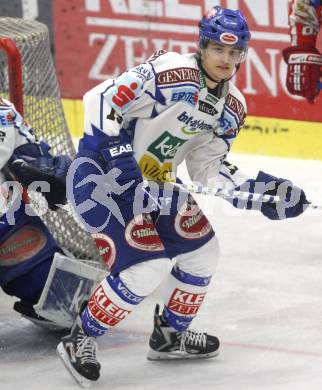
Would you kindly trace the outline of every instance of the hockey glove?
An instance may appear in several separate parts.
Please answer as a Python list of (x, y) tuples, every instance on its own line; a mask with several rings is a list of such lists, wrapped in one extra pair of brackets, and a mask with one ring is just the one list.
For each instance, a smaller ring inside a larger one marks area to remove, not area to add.
[(127, 204), (133, 204), (135, 195), (135, 191), (138, 185), (141, 185), (143, 181), (142, 175), (136, 160), (134, 157), (132, 147), (128, 139), (124, 139), (124, 137), (109, 137), (109, 143), (108, 147), (101, 150), (100, 152), (104, 160), (107, 171), (111, 176), (111, 179), (109, 183), (114, 197)]
[(316, 48), (305, 46), (298, 46), (296, 47), (290, 47), (283, 49), (283, 56), (287, 66), (286, 86), (289, 92), (294, 95), (298, 95), (306, 98), (309, 103), (314, 103), (315, 97), (319, 95), (319, 89), (318, 85), (320, 81), (322, 61), (322, 56)]
[(64, 155), (53, 157), (49, 152), (50, 146), (43, 142), (26, 144), (16, 148), (6, 167), (6, 171), (9, 172), (10, 176), (22, 184), (23, 187), (27, 188), (33, 181), (43, 181), (49, 183), (51, 191), (42, 193), (48, 203), (49, 208), (53, 210), (57, 209), (57, 204), (62, 204), (66, 203), (66, 178), (68, 169), (71, 163), (70, 157)]
[[(280, 201), (276, 203), (262, 203), (260, 209), (263, 215), (272, 220), (278, 220), (296, 217), (303, 213), (309, 204), (306, 198), (304, 191), (294, 185), (289, 181), (285, 179), (276, 177), (261, 171), (260, 170), (254, 182), (254, 193), (259, 192), (265, 195), (280, 196)], [(261, 187), (264, 191), (260, 191)]]

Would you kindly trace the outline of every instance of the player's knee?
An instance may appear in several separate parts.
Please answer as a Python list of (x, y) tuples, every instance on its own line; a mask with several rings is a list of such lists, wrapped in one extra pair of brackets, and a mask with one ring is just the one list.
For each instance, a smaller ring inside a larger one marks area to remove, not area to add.
[(178, 255), (176, 259), (177, 266), (183, 271), (189, 274), (203, 277), (210, 276), (213, 274), (219, 259), (220, 253), (218, 240), (216, 236), (213, 236), (206, 244), (194, 251), (183, 254)]
[(120, 273), (120, 277), (129, 290), (138, 295), (143, 297), (147, 296), (153, 292), (161, 283), (166, 276), (170, 273), (171, 269), (171, 261), (167, 258), (159, 258), (139, 263), (125, 270)]

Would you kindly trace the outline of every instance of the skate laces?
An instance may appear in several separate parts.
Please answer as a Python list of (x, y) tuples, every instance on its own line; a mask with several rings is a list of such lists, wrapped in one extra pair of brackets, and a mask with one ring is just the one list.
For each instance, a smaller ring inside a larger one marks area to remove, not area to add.
[(187, 346), (193, 346), (205, 348), (206, 347), (207, 335), (206, 333), (193, 330), (187, 330), (182, 333), (181, 332), (180, 350), (185, 351)]
[(94, 337), (87, 336), (83, 331), (82, 331), (78, 333), (77, 338), (77, 348), (76, 357), (80, 358), (81, 364), (88, 363), (92, 363), (96, 365), (98, 365), (97, 358), (96, 360), (97, 343)]

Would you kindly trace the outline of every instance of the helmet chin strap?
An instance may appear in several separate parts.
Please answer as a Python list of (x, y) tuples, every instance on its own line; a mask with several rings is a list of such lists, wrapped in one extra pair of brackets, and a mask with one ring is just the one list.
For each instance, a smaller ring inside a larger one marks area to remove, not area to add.
[(214, 82), (218, 84), (221, 83), (223, 83), (230, 80), (235, 76), (238, 71), (240, 67), (240, 63), (236, 64), (235, 67), (235, 71), (229, 78), (217, 80), (210, 76), (207, 71), (203, 67), (201, 59), (200, 60), (199, 64), (200, 68), (207, 78)]

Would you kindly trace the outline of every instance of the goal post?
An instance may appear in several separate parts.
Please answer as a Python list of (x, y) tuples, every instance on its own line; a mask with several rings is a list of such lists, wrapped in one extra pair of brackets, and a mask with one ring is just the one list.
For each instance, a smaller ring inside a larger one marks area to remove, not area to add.
[(0, 49), (5, 52), (8, 66), (8, 82), (9, 100), (14, 103), (16, 108), (20, 113), (22, 115), (24, 115), (23, 100), (22, 75), (22, 71), (21, 56), (19, 51), (16, 45), (12, 39), (7, 37), (2, 37), (0, 34)]
[[(75, 154), (75, 148), (66, 123), (53, 61), (50, 49), (48, 29), (45, 25), (37, 21), (5, 17), (0, 17), (0, 96), (12, 101), (20, 113), (24, 115), (25, 120), (34, 128), (38, 137), (50, 144), (53, 155), (66, 154), (73, 158)], [(47, 226), (59, 244), (72, 253), (75, 257), (92, 260), (101, 267), (103, 263), (92, 237), (82, 226), (77, 219), (70, 205), (55, 212), (49, 210), (45, 214), (41, 209), (45, 203), (39, 194), (33, 194), (30, 198)]]

